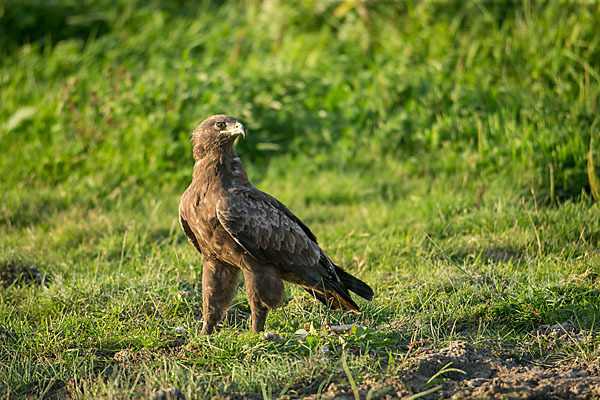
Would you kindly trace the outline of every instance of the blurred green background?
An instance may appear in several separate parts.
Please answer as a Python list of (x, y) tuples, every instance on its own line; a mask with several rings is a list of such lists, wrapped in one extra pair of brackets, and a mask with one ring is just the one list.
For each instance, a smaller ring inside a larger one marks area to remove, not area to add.
[(515, 183), (528, 191), (532, 185), (545, 201), (574, 198), (591, 193), (588, 157), (591, 146), (599, 153), (598, 102), (600, 71), (599, 5), (574, 2), (466, 2), (246, 1), (237, 2), (136, 1), (4, 0), (0, 8), (0, 147), (4, 155), (0, 160), (5, 199), (0, 214), (0, 221), (17, 222), (22, 188), (55, 187), (44, 201), (60, 208), (74, 201), (104, 202), (117, 187), (137, 188), (169, 185), (184, 186), (190, 177), (189, 132), (207, 116), (225, 112), (240, 119), (249, 129), (248, 140), (237, 146), (245, 161), (260, 170), (267, 164), (289, 165), (294, 160), (306, 168), (375, 170), (399, 164), (414, 175), (469, 173), (475, 177), (501, 174), (516, 177)]

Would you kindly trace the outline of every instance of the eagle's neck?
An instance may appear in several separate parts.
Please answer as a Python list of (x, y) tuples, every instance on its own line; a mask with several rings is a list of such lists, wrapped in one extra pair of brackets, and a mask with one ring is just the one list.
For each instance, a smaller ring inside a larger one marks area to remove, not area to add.
[(193, 181), (200, 182), (209, 186), (219, 186), (225, 189), (228, 189), (233, 187), (249, 185), (248, 177), (238, 156), (232, 147), (227, 149), (219, 149), (219, 151), (211, 151), (206, 153), (195, 162), (193, 173)]

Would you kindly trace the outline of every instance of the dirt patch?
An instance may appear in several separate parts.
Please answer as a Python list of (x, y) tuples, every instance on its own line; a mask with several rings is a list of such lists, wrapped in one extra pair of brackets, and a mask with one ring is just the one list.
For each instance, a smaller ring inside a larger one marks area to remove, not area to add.
[(454, 372), (444, 373), (443, 377), (448, 379), (439, 390), (431, 394), (431, 398), (438, 396), (460, 398), (470, 397), (483, 398), (526, 399), (539, 398), (582, 399), (600, 397), (600, 370), (597, 364), (578, 360), (552, 365), (521, 365), (513, 359), (500, 356), (487, 349), (477, 349), (465, 342), (454, 342), (442, 350), (424, 348), (417, 352), (415, 365), (405, 371), (406, 375), (404, 381), (416, 392), (426, 390), (428, 380), (450, 362), (453, 368), (461, 369), (465, 374)]
[(30, 284), (42, 285), (47, 286), (49, 282), (49, 276), (41, 272), (35, 267), (20, 260), (11, 260), (0, 263), (0, 283), (5, 289), (12, 285), (19, 286)]
[(563, 349), (577, 347), (586, 346), (594, 341), (597, 335), (594, 333), (586, 333), (581, 331), (569, 322), (552, 325), (542, 325), (535, 330), (531, 331), (529, 335), (536, 337), (539, 344), (539, 348), (540, 356), (551, 354), (560, 354)]
[[(523, 365), (512, 358), (495, 353), (487, 349), (479, 349), (466, 342), (457, 341), (442, 349), (435, 349), (429, 346), (421, 347), (390, 375), (381, 377), (374, 375), (364, 376), (357, 384), (359, 398), (385, 399), (406, 398), (416, 394), (424, 394), (418, 398), (427, 399), (447, 398), (460, 399), (466, 398), (537, 399), (593, 399), (600, 398), (600, 368), (597, 362), (588, 362), (581, 360), (573, 360), (559, 363), (538, 365), (531, 363)], [(326, 399), (355, 399), (354, 392), (349, 384), (332, 383), (320, 394), (302, 395), (289, 393), (281, 398), (288, 400), (302, 397), (309, 400)], [(451, 371), (438, 375), (432, 383), (431, 379), (448, 364), (453, 368), (464, 372)], [(556, 327), (539, 327), (550, 333), (558, 331)], [(253, 394), (238, 394), (236, 398), (252, 398)], [(230, 400), (234, 397), (222, 397)]]

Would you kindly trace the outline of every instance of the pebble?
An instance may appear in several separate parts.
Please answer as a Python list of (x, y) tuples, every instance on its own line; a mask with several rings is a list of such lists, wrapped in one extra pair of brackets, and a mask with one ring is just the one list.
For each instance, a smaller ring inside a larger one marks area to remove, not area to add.
[(263, 338), (266, 340), (273, 341), (277, 343), (281, 342), (282, 340), (280, 336), (277, 333), (273, 332), (266, 332), (263, 334)]
[(295, 332), (294, 337), (305, 338), (307, 335), (308, 337), (308, 332), (304, 329), (300, 329)]
[(176, 327), (173, 332), (177, 335), (186, 335), (187, 333), (186, 329), (182, 326), (178, 326), (180, 327)]

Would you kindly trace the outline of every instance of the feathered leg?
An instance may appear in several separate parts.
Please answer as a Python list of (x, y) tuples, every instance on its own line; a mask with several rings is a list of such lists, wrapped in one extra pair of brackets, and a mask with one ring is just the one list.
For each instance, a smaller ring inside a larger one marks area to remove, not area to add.
[(278, 273), (273, 267), (262, 267), (246, 268), (243, 269), (247, 296), (251, 310), (252, 324), (252, 328), (254, 332), (258, 332), (263, 331), (268, 311), (280, 304), (283, 299), (284, 289), (283, 283)]
[(205, 256), (203, 262), (202, 282), (203, 302), (203, 318), (204, 322), (202, 332), (205, 334), (211, 334), (216, 325), (224, 319), (227, 310), (234, 296), (238, 282), (238, 277), (239, 269), (211, 258)]

